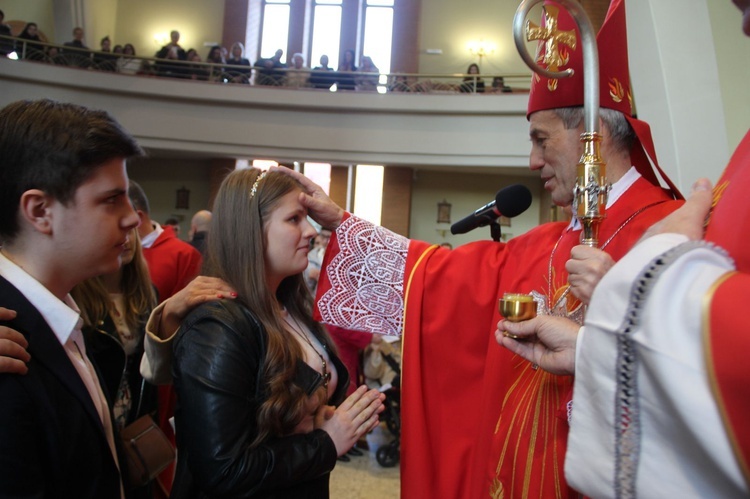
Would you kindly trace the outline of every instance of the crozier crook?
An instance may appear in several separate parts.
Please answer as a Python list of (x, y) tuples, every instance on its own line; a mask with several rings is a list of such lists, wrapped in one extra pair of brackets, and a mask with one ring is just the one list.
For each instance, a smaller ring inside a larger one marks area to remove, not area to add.
[[(605, 173), (606, 166), (600, 154), (600, 143), (602, 139), (599, 129), (599, 64), (596, 37), (591, 23), (580, 4), (572, 0), (554, 0), (571, 14), (580, 31), (583, 56), (584, 102), (584, 131), (581, 135), (584, 150), (578, 164), (577, 182), (574, 189), (573, 212), (582, 225), (581, 243), (593, 247), (598, 246), (599, 225), (604, 218), (607, 198), (611, 185), (606, 182)], [(514, 18), (513, 29), (515, 44), (524, 62), (535, 72), (549, 79), (548, 88), (553, 92), (559, 79), (573, 76), (574, 70), (570, 68), (561, 71), (557, 70), (568, 63), (568, 58), (560, 48), (561, 43), (574, 49), (577, 44), (575, 31), (558, 31), (557, 26), (556, 6), (544, 6), (545, 26), (536, 26), (525, 20), (531, 8), (544, 0), (524, 0), (519, 6)], [(541, 41), (536, 59), (532, 57), (527, 50), (526, 41)], [(539, 66), (540, 61), (547, 67)]]

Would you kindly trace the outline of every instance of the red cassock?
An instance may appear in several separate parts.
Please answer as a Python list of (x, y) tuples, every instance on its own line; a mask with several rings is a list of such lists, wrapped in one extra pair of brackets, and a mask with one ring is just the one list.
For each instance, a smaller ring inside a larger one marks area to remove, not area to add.
[(189, 282), (197, 276), (201, 269), (202, 259), (201, 253), (189, 244), (177, 238), (172, 227), (165, 225), (164, 230), (149, 248), (143, 248), (144, 257), (147, 262), (151, 279), (159, 294), (158, 298), (160, 302), (165, 300), (184, 288)]
[[(159, 302), (163, 301), (177, 293), (199, 274), (202, 263), (202, 257), (199, 251), (187, 243), (177, 238), (172, 227), (165, 226), (163, 231), (149, 248), (143, 248), (143, 254), (148, 266), (152, 283), (157, 288)], [(176, 403), (176, 396), (172, 385), (158, 386), (159, 425), (172, 443), (176, 444), (175, 437), (169, 419), (173, 416)], [(159, 484), (164, 492), (164, 496), (168, 496), (171, 489), (174, 472), (174, 463), (168, 466), (158, 477)]]
[[(580, 233), (563, 222), (544, 224), (504, 244), (490, 241), (473, 243), (449, 250), (418, 241), (411, 241), (349, 216), (336, 231), (328, 247), (318, 288), (317, 319), (344, 327), (379, 333), (403, 333), (401, 481), (401, 497), (469, 498), (484, 497), (577, 497), (565, 482), (563, 468), (568, 428), (567, 414), (572, 388), (572, 377), (550, 375), (498, 345), (493, 335), (499, 320), (498, 301), (505, 292), (534, 294), (540, 312), (582, 319), (581, 303), (566, 292), (568, 278), (564, 268), (572, 247), (578, 244)], [(617, 261), (652, 224), (679, 206), (666, 192), (640, 177), (607, 211), (607, 217), (600, 227), (600, 244)]]
[(736, 150), (722, 176), (714, 189), (715, 204), (707, 229), (705, 239), (715, 243), (727, 251), (734, 260), (737, 270), (715, 286), (713, 295), (708, 305), (710, 311), (706, 320), (709, 370), (712, 377), (719, 407), (724, 419), (726, 428), (744, 475), (750, 483), (750, 427), (747, 423), (750, 419), (750, 387), (746, 354), (750, 349), (750, 325), (742, 312), (750, 293), (750, 209), (749, 197), (750, 181), (750, 133), (748, 133)]

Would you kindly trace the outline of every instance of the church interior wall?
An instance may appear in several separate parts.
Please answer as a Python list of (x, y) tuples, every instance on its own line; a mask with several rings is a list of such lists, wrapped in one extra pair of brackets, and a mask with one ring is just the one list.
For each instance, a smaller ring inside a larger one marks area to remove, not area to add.
[[(748, 128), (748, 116), (750, 116), (750, 94), (747, 83), (750, 79), (750, 41), (737, 27), (741, 21), (737, 9), (731, 2), (723, 1), (719, 2), (708, 2), (708, 9), (713, 32), (720, 85), (727, 131), (728, 151), (734, 150), (746, 133)], [(696, 65), (693, 70), (700, 71), (701, 67)]]
[(516, 175), (503, 175), (496, 173), (466, 173), (419, 170), (414, 177), (412, 192), (412, 202), (410, 219), (411, 229), (409, 234), (410, 238), (437, 243), (450, 242), (454, 248), (459, 245), (474, 241), (491, 239), (489, 227), (478, 228), (464, 235), (451, 235), (448, 229), (450, 224), (437, 224), (437, 204), (444, 200), (451, 204), (451, 223), (455, 223), (488, 202), (494, 200), (496, 194), (501, 188), (520, 183), (529, 188), (532, 193), (532, 205), (526, 212), (512, 219), (509, 227), (501, 227), (501, 233), (507, 238), (519, 235), (527, 231), (539, 224), (539, 215), (542, 209), (540, 198), (540, 180), (535, 177)]
[[(160, 157), (148, 157), (131, 160), (128, 164), (128, 176), (142, 186), (148, 197), (149, 201), (151, 218), (159, 223), (163, 223), (167, 218), (174, 217), (180, 220), (180, 238), (186, 240), (192, 216), (197, 211), (210, 208), (209, 202), (211, 195), (210, 169), (212, 163), (210, 159), (195, 159)], [(184, 209), (176, 208), (177, 190), (182, 188), (189, 189), (189, 208)]]
[[(419, 71), (423, 73), (439, 72), (444, 73), (463, 72), (468, 63), (476, 61), (466, 47), (468, 41), (482, 38), (497, 44), (495, 52), (484, 58), (482, 73), (526, 71), (510, 41), (510, 30), (503, 27), (509, 25), (517, 2), (499, 2), (491, 0), (475, 0), (460, 2), (449, 0), (425, 0), (421, 2), (418, 46), (405, 49), (418, 51)], [(112, 29), (115, 43), (134, 42), (140, 53), (147, 55), (158, 49), (162, 41), (155, 38), (158, 33), (167, 36), (170, 29), (181, 30), (183, 45), (205, 49), (204, 44), (221, 40), (225, 1), (221, 0), (162, 0), (158, 2), (107, 0), (99, 2), (83, 0), (92, 16), (109, 19), (116, 11), (115, 21), (102, 21), (105, 30)], [(733, 149), (747, 130), (746, 118), (750, 113), (750, 99), (746, 90), (750, 69), (746, 39), (733, 28), (739, 21), (736, 9), (730, 2), (708, 2), (704, 0), (689, 0), (705, 4), (709, 12), (718, 78), (718, 88), (695, 88), (696, 97), (719, 94), (725, 121), (709, 126), (726, 126), (727, 151)], [(480, 119), (481, 126), (473, 129), (481, 134), (495, 133), (503, 151), (512, 151), (503, 163), (496, 162), (495, 167), (510, 166), (525, 169), (528, 141), (518, 142), (527, 133), (524, 119), (502, 121), (487, 116)], [(34, 20), (52, 40), (60, 42), (69, 40), (69, 33), (55, 28), (54, 10), (65, 4), (72, 4), (71, 0), (4, 0), (2, 7), (8, 19)], [(486, 177), (481, 183), (493, 186), (485, 191), (476, 191), (468, 186), (464, 192), (461, 182), (454, 181), (459, 175), (436, 171), (419, 170), (417, 177), (450, 177), (447, 182), (456, 192), (456, 199), (466, 199), (454, 203), (453, 214), (471, 211), (494, 196), (493, 176), (500, 175), (491, 168), (487, 174), (473, 172), (466, 177)], [(430, 223), (416, 224), (415, 217), (433, 220), (436, 200), (442, 187), (436, 186), (423, 191), (419, 181), (415, 180), (411, 219), (406, 223), (411, 236), (434, 240), (434, 228), (420, 236), (420, 226), (430, 227)], [(472, 137), (457, 132), (477, 123), (475, 113), (467, 112), (465, 116), (455, 116), (456, 141), (444, 140), (443, 132), (437, 134), (436, 147), (443, 155), (447, 146), (456, 150), (450, 159), (454, 160), (463, 154)], [(723, 167), (724, 158), (719, 154), (711, 164), (705, 163), (704, 174), (714, 180)], [(474, 158), (468, 153), (469, 166), (489, 167), (493, 156), (479, 154)], [(680, 188), (687, 190), (697, 174), (691, 169), (689, 174), (679, 179)], [(659, 125), (652, 122), (659, 151), (661, 141), (674, 140), (669, 134), (660, 134)], [(87, 34), (87, 43), (93, 47), (98, 45), (98, 31)], [(379, 123), (373, 130), (362, 129), (355, 132), (367, 134), (368, 141), (380, 127)], [(631, 51), (631, 66), (642, 58), (642, 52)], [(631, 41), (638, 38), (638, 26), (630, 23)], [(426, 106), (434, 105), (429, 96), (419, 96)], [(440, 55), (427, 54), (426, 49), (441, 49)], [(370, 96), (352, 96), (352, 100), (366, 101)], [(544, 209), (532, 206), (542, 220)], [(58, 95), (74, 95), (73, 91), (63, 89)], [(457, 160), (453, 166), (459, 171), (463, 165)], [(695, 119), (694, 127), (708, 126)], [(648, 110), (642, 106), (643, 116), (649, 119)], [(460, 95), (455, 102), (470, 102)], [(703, 71), (702, 67), (694, 66), (691, 71)], [(515, 224), (509, 232), (517, 235)], [(634, 89), (644, 88), (634, 81)], [(662, 163), (668, 171), (674, 166)], [(373, 149), (368, 160), (378, 153)], [(333, 156), (332, 161), (347, 159)], [(518, 128), (509, 134), (509, 126)], [(384, 154), (383, 163), (391, 157)]]

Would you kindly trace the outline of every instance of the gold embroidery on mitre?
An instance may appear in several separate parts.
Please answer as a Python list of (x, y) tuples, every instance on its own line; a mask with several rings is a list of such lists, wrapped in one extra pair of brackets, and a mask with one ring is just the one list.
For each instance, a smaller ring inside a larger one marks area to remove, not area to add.
[(634, 112), (635, 108), (634, 100), (630, 89), (628, 89), (627, 96), (630, 108), (629, 109), (629, 114), (633, 117), (636, 113)]
[(625, 97), (625, 92), (624, 88), (622, 84), (618, 78), (611, 78), (609, 82), (609, 93), (614, 102), (618, 103), (622, 102)]
[[(570, 56), (566, 45), (575, 51), (577, 43), (575, 30), (561, 31), (557, 29), (559, 9), (549, 5), (544, 7), (544, 27), (538, 26), (528, 21), (526, 25), (526, 35), (527, 41), (537, 40), (545, 43), (540, 43), (537, 51), (536, 62), (544, 64), (547, 70), (557, 72), (561, 66), (568, 64)], [(555, 78), (550, 78), (547, 84), (549, 91), (556, 91), (558, 80)]]

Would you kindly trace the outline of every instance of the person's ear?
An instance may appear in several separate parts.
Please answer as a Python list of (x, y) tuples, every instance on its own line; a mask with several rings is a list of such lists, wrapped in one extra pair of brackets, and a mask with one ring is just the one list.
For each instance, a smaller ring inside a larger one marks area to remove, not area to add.
[(20, 205), (20, 216), (37, 231), (44, 234), (52, 234), (52, 207), (57, 201), (43, 191), (38, 189), (31, 189), (21, 194)]

